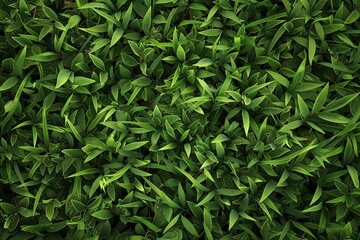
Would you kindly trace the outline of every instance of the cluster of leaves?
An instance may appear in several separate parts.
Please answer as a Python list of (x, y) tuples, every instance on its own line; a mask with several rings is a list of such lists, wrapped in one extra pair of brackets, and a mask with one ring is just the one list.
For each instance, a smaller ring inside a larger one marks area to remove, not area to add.
[(160, 240), (195, 239), (359, 239), (360, 213), (359, 165), (360, 113), (359, 81), (360, 55), (359, 35), (360, 0), (284, 0), (280, 1), (262, 0), (194, 0), (93, 0), (2, 0), (0, 4), (0, 166), (0, 234), (3, 239), (156, 239)]

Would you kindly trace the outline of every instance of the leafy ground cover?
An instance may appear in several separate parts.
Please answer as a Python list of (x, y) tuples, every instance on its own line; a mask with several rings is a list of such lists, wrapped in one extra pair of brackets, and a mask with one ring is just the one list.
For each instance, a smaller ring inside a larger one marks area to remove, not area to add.
[(279, 1), (261, 0), (133, 0), (67, 0), (2, 0), (0, 4), (0, 165), (0, 239), (20, 240), (39, 239), (156, 239), (160, 240), (193, 239), (360, 239), (359, 138), (360, 97), (359, 90), (360, 45), (359, 0), (285, 0)]

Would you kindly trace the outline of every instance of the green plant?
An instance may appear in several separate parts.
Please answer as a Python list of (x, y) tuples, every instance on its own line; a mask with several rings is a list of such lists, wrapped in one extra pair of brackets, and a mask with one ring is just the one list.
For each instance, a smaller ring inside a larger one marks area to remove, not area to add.
[(145, 0), (98, 0), (92, 1), (14, 0), (0, 2), (0, 124), (1, 130), (0, 157), (0, 233), (3, 239), (222, 239), (359, 239), (359, 150), (359, 76), (360, 50), (359, 41), (359, 1), (322, 0), (317, 1), (297, 0), (270, 1), (246, 0), (227, 1)]

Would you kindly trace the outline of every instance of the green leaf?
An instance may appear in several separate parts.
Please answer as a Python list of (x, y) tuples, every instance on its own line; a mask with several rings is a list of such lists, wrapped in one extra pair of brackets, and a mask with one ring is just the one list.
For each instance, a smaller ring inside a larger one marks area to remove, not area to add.
[(66, 26), (64, 27), (68, 30), (71, 29), (75, 27), (80, 23), (81, 19), (82, 18), (78, 15), (72, 15), (69, 19), (69, 20)]
[(150, 34), (150, 30), (152, 23), (152, 7), (150, 7), (147, 11), (143, 19), (142, 28), (145, 34), (148, 35)]
[(181, 173), (189, 180), (194, 184), (192, 185), (199, 189), (205, 191), (209, 191), (209, 189), (208, 188), (204, 186), (198, 181), (190, 174), (184, 170), (176, 166), (174, 167)]
[[(268, 48), (267, 53), (269, 55), (273, 49), (276, 44), (285, 32), (286, 30), (285, 24), (278, 28), (278, 29), (272, 38), (272, 39)], [(287, 22), (290, 23), (291, 25), (291, 22)]]
[(232, 228), (237, 222), (239, 217), (239, 213), (234, 209), (232, 209), (229, 216), (229, 226), (228, 230), (230, 231)]
[(133, 217), (133, 218), (140, 222), (150, 229), (151, 230), (155, 232), (157, 232), (161, 231), (161, 228), (158, 227), (154, 224), (142, 217), (136, 216)]
[(222, 11), (221, 14), (224, 18), (226, 18), (230, 19), (239, 24), (243, 23), (242, 22), (239, 18), (234, 12), (230, 11)]
[(123, 53), (121, 54), (121, 58), (125, 65), (132, 67), (137, 65), (139, 64), (137, 60), (131, 56), (127, 54)]
[(4, 133), (8, 122), (13, 116), (20, 105), (20, 98), (24, 88), (33, 71), (29, 71), (22, 81), (19, 87), (17, 88), (15, 96), (13, 101), (10, 101), (7, 105), (10, 103), (11, 105), (6, 109), (7, 106), (5, 104), (4, 108), (7, 113), (5, 117), (3, 117), (3, 119), (0, 125), (1, 125), (1, 132)]
[(322, 188), (318, 185), (316, 189), (312, 199), (309, 205), (310, 206), (314, 204), (322, 195)]
[(76, 211), (79, 212), (81, 212), (85, 210), (86, 209), (86, 205), (81, 202), (74, 199), (73, 200), (72, 198), (71, 203)]
[(321, 41), (324, 41), (325, 37), (325, 35), (322, 25), (318, 22), (316, 22), (314, 23), (315, 29)]
[(53, 201), (49, 203), (46, 207), (46, 216), (49, 220), (50, 222), (53, 218), (55, 209), (54, 207), (54, 203)]
[(331, 204), (335, 204), (344, 203), (346, 200), (346, 196), (340, 196), (335, 198), (334, 198), (326, 202), (326, 203)]
[(43, 4), (42, 9), (43, 11), (48, 18), (54, 21), (57, 21), (58, 19), (58, 17), (54, 10), (44, 5)]
[(123, 147), (120, 149), (123, 150), (130, 151), (135, 150), (143, 146), (149, 142), (150, 141), (141, 141), (139, 142), (135, 142), (127, 144)]
[(287, 132), (291, 133), (291, 130), (293, 130), (301, 126), (303, 122), (302, 120), (296, 120), (287, 124), (282, 127), (281, 128), (279, 131), (280, 132)]
[(61, 22), (57, 21), (56, 21), (54, 25), (57, 29), (62, 31), (66, 33), (67, 29), (65, 27)]
[(31, 215), (35, 216), (36, 210), (38, 206), (40, 199), (46, 187), (46, 185), (42, 184), (41, 184), (37, 192), (36, 193), (35, 199), (33, 207), (33, 214)]
[(309, 111), (308, 107), (306, 103), (298, 93), (298, 107), (300, 112), (300, 116), (301, 115), (303, 119), (307, 118), (308, 114), (309, 116)]
[(347, 237), (352, 236), (353, 231), (351, 222), (348, 222), (343, 228), (341, 231), (341, 238), (349, 238)]
[(41, 62), (51, 62), (59, 58), (58, 54), (53, 52), (44, 52), (39, 54), (27, 57), (26, 56), (26, 60), (30, 61)]
[[(76, 4), (78, 5), (78, 9), (81, 10), (87, 9), (98, 8), (108, 10), (110, 10), (108, 6), (106, 4), (97, 2), (89, 2), (91, 3), (80, 4)], [(77, 3), (80, 1), (76, 1)], [(85, 2), (84, 0), (83, 2)]]
[(133, 6), (132, 8), (132, 4), (133, 5), (131, 1), (129, 7), (125, 13), (122, 21), (122, 25), (123, 29), (127, 29), (129, 23), (131, 18)]
[(210, 21), (217, 12), (219, 8), (218, 5), (214, 5), (210, 10), (208, 14), (207, 19), (205, 21), (200, 27), (204, 27), (210, 23)]
[(317, 96), (313, 106), (312, 113), (316, 113), (321, 110), (325, 103), (327, 99), (329, 88), (329, 83), (327, 83), (323, 89), (321, 91), (318, 96)]
[(85, 169), (75, 173), (67, 177), (68, 178), (83, 176), (92, 174), (99, 173), (100, 171), (99, 169), (95, 168), (87, 168), (89, 169)]
[(203, 215), (203, 225), (205, 232), (206, 237), (210, 240), (213, 239), (212, 232), (213, 227), (212, 220), (212, 216), (207, 208), (204, 208)]
[(185, 206), (186, 204), (186, 196), (183, 188), (180, 182), (178, 184), (178, 189), (177, 193), (178, 193), (179, 200), (182, 206)]
[(188, 157), (190, 157), (191, 151), (191, 145), (189, 143), (185, 143), (187, 144), (184, 144), (184, 149), (187, 156)]
[(106, 181), (107, 184), (111, 184), (113, 182), (118, 180), (124, 176), (127, 171), (131, 168), (131, 165), (132, 164), (128, 163), (119, 170), (116, 172), (112, 174), (108, 174), (105, 176), (110, 178)]
[(305, 75), (306, 63), (306, 59), (305, 57), (299, 66), (293, 78), (293, 80), (291, 84), (291, 88), (293, 88), (302, 82)]
[(178, 146), (177, 145), (176, 143), (170, 143), (168, 144), (167, 144), (159, 149), (158, 151), (164, 151), (174, 149)]
[(308, 54), (309, 62), (311, 66), (313, 61), (313, 60), (315, 56), (316, 50), (316, 43), (314, 38), (310, 36), (309, 39)]
[(20, 11), (28, 11), (28, 6), (25, 0), (19, 0), (19, 7)]
[(275, 166), (289, 163), (290, 162), (295, 158), (303, 154), (308, 152), (316, 147), (318, 145), (314, 145), (315, 141), (312, 142), (308, 144), (309, 145), (297, 151), (287, 155), (287, 156), (276, 159), (270, 160), (264, 160), (259, 163), (262, 165), (271, 165)]
[(250, 216), (244, 212), (240, 212), (239, 214), (242, 218), (255, 222), (256, 222), (258, 221), (254, 218)]
[(4, 224), (4, 229), (8, 229), (11, 233), (12, 232), (17, 228), (19, 221), (20, 220), (19, 215), (15, 214), (14, 214), (10, 215), (10, 216), (6, 218), (6, 220)]
[(288, 88), (290, 84), (289, 80), (280, 74), (269, 70), (267, 70), (267, 71), (274, 80), (278, 82), (280, 84)]
[(346, 19), (344, 23), (346, 24), (350, 24), (355, 22), (360, 18), (360, 14), (358, 10), (355, 10), (351, 12), (351, 13)]
[(247, 110), (242, 110), (242, 115), (243, 125), (246, 136), (248, 136), (248, 134), (250, 126), (250, 119), (249, 114)]
[(181, 45), (179, 45), (178, 44), (177, 49), (176, 55), (177, 57), (181, 62), (185, 62), (186, 58), (186, 54), (185, 51)]
[(94, 65), (98, 68), (103, 71), (106, 71), (104, 62), (98, 57), (90, 53), (89, 52), (89, 56)]
[(325, 134), (325, 133), (320, 127), (313, 123), (309, 121), (306, 121), (306, 122), (310, 127), (323, 134)]
[(172, 138), (176, 139), (176, 136), (174, 131), (172, 127), (168, 121), (166, 119), (165, 122), (165, 126), (167, 134), (169, 134)]
[(200, 60), (195, 64), (193, 64), (193, 66), (200, 67), (207, 67), (212, 65), (213, 63), (213, 61), (209, 58), (204, 58)]
[(156, 0), (156, 3), (154, 4), (160, 4), (158, 5), (164, 4), (173, 3), (176, 1), (174, 0)]
[(200, 90), (202, 90), (202, 89), (212, 98), (213, 98), (213, 94), (211, 89), (207, 83), (203, 80), (199, 78), (196, 78), (199, 83), (201, 87)]
[(290, 228), (291, 224), (290, 220), (289, 222), (288, 220), (284, 227), (279, 238), (279, 240), (281, 240), (285, 239), (286, 236)]
[(358, 172), (355, 167), (348, 165), (347, 164), (347, 168), (353, 183), (356, 188), (359, 188), (360, 187), (359, 183), (359, 179)]
[(330, 24), (326, 25), (323, 27), (325, 35), (326, 34), (330, 34), (338, 31), (344, 28), (345, 26), (344, 24), (340, 23), (336, 24)]
[(15, 62), (15, 66), (13, 72), (14, 75), (20, 77), (22, 76), (23, 68), (25, 62), (25, 58), (27, 53), (27, 45), (25, 45), (23, 49), (19, 55), (16, 61)]
[(122, 28), (117, 28), (114, 32), (111, 39), (110, 47), (113, 47), (118, 41), (119, 43), (119, 41), (123, 35), (124, 31)]
[(220, 194), (220, 195), (233, 197), (238, 196), (244, 194), (244, 192), (240, 190), (236, 189), (220, 188), (216, 190), (216, 193)]
[(312, 237), (312, 238), (317, 239), (311, 231), (306, 227), (302, 224), (295, 221), (291, 220), (292, 224), (297, 228), (305, 233), (306, 233)]
[(190, 5), (190, 9), (195, 10), (204, 11), (208, 11), (208, 8), (203, 5), (204, 4), (198, 3), (191, 3)]
[(105, 38), (107, 39), (105, 39), (99, 38), (95, 40), (92, 44), (93, 45), (91, 49), (90, 53), (93, 53), (102, 48), (106, 46), (111, 42), (110, 39)]
[(141, 77), (139, 78), (138, 78), (132, 81), (131, 84), (136, 86), (145, 87), (149, 86), (152, 82), (148, 77)]
[(67, 82), (72, 72), (71, 71), (66, 69), (62, 69), (61, 71), (60, 69), (58, 76), (57, 75), (57, 80), (55, 88), (59, 88)]
[(207, 203), (213, 199), (215, 195), (215, 193), (216, 192), (212, 191), (204, 197), (199, 203), (195, 205), (197, 207), (201, 206)]
[(223, 134), (221, 134), (217, 136), (211, 143), (221, 143), (228, 140), (229, 138), (225, 135)]
[(12, 214), (17, 212), (17, 210), (16, 206), (13, 205), (9, 203), (5, 202), (0, 202), (0, 207), (8, 214)]
[(302, 211), (303, 213), (316, 212), (320, 211), (322, 208), (322, 204), (323, 206), (322, 202), (314, 206), (307, 208)]
[(255, 21), (253, 21), (246, 25), (246, 28), (251, 28), (259, 25), (265, 23), (271, 22), (276, 20), (280, 18), (283, 18), (289, 15), (285, 12), (281, 12), (283, 13), (274, 14), (267, 17), (261, 18)]
[(92, 160), (98, 156), (102, 153), (104, 152), (104, 150), (96, 149), (94, 149), (94, 150), (90, 152), (84, 161), (84, 163), (86, 163)]
[(348, 104), (352, 102), (354, 99), (358, 97), (359, 93), (355, 93), (347, 96), (343, 97), (339, 99), (334, 100), (327, 105), (324, 110), (324, 111), (329, 112), (335, 111), (344, 107)]
[(14, 87), (19, 81), (20, 80), (16, 77), (11, 77), (6, 80), (6, 81), (1, 84), (0, 88), (0, 92), (3, 91), (9, 90), (10, 89)]
[(127, 105), (129, 105), (134, 102), (134, 101), (139, 93), (141, 89), (141, 88), (140, 86), (136, 86), (134, 90), (128, 100)]
[(337, 36), (342, 42), (348, 45), (353, 48), (357, 48), (357, 46), (353, 43), (351, 39), (344, 34), (340, 33), (338, 33)]
[(178, 214), (178, 215), (173, 218), (165, 228), (163, 232), (163, 234), (169, 231), (178, 221), (181, 215), (181, 213)]
[(92, 216), (98, 219), (103, 220), (107, 220), (112, 218), (113, 216), (110, 210), (100, 210), (98, 211), (97, 211), (91, 214), (91, 216)]
[(171, 200), (168, 196), (155, 185), (148, 180), (147, 178), (143, 178), (144, 180), (151, 188), (160, 198), (161, 199), (167, 204), (171, 207), (176, 208), (180, 208), (176, 203)]
[(200, 31), (199, 34), (210, 37), (216, 37), (222, 34), (222, 30), (220, 29), (210, 29), (208, 30)]
[(181, 216), (181, 221), (186, 230), (191, 234), (196, 237), (200, 237), (194, 226), (187, 218), (182, 215)]
[(334, 63), (324, 62), (318, 62), (320, 63), (316, 63), (318, 64), (329, 68), (334, 70), (335, 71), (340, 71), (346, 73), (352, 73), (352, 70), (348, 69), (345, 65), (341, 65), (335, 62)]
[(75, 85), (82, 86), (87, 86), (91, 84), (97, 82), (94, 80), (86, 77), (80, 76), (75, 76), (73, 80), (73, 84)]
[(296, 92), (306, 92), (312, 90), (314, 90), (324, 85), (323, 83), (305, 83), (303, 82), (301, 83), (296, 86), (295, 86), (293, 90)]
[(39, 41), (40, 41), (48, 34), (53, 31), (53, 25), (45, 25), (41, 30), (39, 34)]
[(267, 183), (262, 193), (262, 195), (259, 201), (259, 203), (261, 203), (267, 199), (270, 195), (276, 188), (277, 183), (275, 181), (271, 180), (271, 181)]
[(99, 10), (95, 8), (91, 9), (94, 11), (99, 15), (104, 18), (109, 22), (112, 23), (117, 26), (120, 26), (120, 24), (118, 20), (116, 18), (101, 10)]
[(318, 117), (324, 120), (332, 123), (345, 124), (350, 122), (351, 121), (347, 118), (339, 114), (335, 113), (322, 112), (324, 113), (318, 113)]

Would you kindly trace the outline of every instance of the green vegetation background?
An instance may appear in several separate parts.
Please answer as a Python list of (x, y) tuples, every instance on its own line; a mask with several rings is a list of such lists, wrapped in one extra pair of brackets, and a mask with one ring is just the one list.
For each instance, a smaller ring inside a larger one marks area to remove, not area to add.
[(132, 239), (216, 239), (360, 239), (359, 132), (360, 0), (338, 0), (217, 0), (213, 1), (201, 0), (75, 0), (2, 0), (0, 4), (0, 231), (1, 239), (19, 240), (36, 239)]

